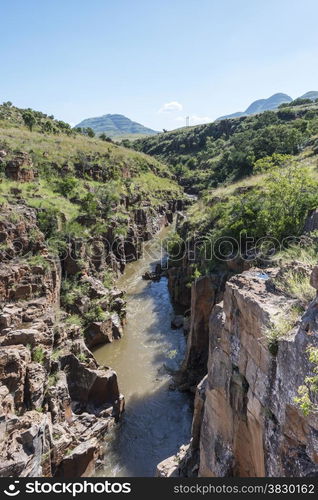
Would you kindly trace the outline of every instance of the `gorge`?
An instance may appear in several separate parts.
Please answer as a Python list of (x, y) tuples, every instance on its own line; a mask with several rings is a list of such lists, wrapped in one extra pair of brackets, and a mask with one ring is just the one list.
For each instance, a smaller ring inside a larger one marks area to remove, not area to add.
[[(0, 107), (1, 128), (0, 237), (0, 433), (0, 476), (29, 477), (129, 476), (192, 477), (234, 476), (303, 477), (318, 475), (317, 367), (315, 351), (318, 347), (317, 318), (318, 200), (317, 196), (318, 104), (301, 102), (259, 115), (228, 120), (192, 129), (160, 134), (139, 141), (130, 149), (85, 135), (41, 113), (34, 111), (35, 126), (31, 131), (23, 121), (24, 111), (8, 105)], [(185, 196), (183, 186), (196, 197)]]

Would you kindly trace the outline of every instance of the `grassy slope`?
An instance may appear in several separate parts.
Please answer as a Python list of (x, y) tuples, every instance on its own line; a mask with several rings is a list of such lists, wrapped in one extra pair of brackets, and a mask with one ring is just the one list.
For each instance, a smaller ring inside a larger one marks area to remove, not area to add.
[[(0, 203), (15, 202), (21, 197), (32, 207), (43, 209), (61, 216), (60, 220), (73, 221), (78, 215), (95, 212), (103, 219), (127, 216), (121, 200), (126, 196), (132, 199), (140, 195), (133, 203), (133, 208), (137, 208), (145, 201), (150, 201), (154, 207), (168, 200), (182, 196), (181, 189), (172, 178), (168, 167), (151, 157), (96, 138), (92, 138), (66, 130), (67, 134), (58, 129), (53, 133), (43, 133), (42, 128), (42, 117), (32, 131), (25, 126), (21, 117), (21, 111), (16, 108), (5, 109), (0, 106), (0, 148), (6, 151), (7, 155), (0, 165)], [(38, 176), (31, 182), (23, 183), (10, 180), (5, 176), (5, 163), (14, 157), (17, 150), (29, 153), (33, 161), (33, 166)], [(64, 193), (61, 184), (66, 178), (75, 184), (68, 193)], [(90, 203), (83, 204), (87, 197), (91, 197)], [(58, 123), (49, 118), (54, 126)], [(95, 201), (100, 210), (96, 212)], [(14, 188), (19, 188), (18, 197)], [(92, 170), (97, 174), (92, 176)]]

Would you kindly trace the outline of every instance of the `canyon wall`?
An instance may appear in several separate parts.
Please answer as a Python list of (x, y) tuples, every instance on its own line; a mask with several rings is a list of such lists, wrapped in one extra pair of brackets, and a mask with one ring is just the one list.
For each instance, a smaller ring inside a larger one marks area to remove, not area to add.
[[(108, 289), (100, 279), (101, 273), (111, 268), (116, 275), (122, 272), (128, 262), (141, 256), (142, 240), (150, 239), (161, 227), (172, 222), (172, 215), (181, 203), (170, 202), (156, 210), (148, 206), (131, 211), (126, 237), (121, 237), (109, 252), (109, 245), (115, 241), (115, 227), (108, 228), (108, 238), (85, 242), (71, 237), (63, 259), (52, 255), (37, 223), (37, 212), (22, 203), (2, 207), (0, 222), (0, 304), (0, 476), (33, 476), (75, 477), (91, 474), (103, 453), (103, 437), (120, 417), (124, 407), (124, 399), (120, 393), (116, 374), (111, 368), (99, 366), (90, 349), (97, 345), (117, 339), (121, 336), (125, 318), (125, 302), (122, 292), (113, 287)], [(66, 305), (67, 311), (60, 308), (60, 293), (66, 280), (83, 288)], [(100, 318), (87, 321), (84, 330), (71, 319), (84, 317), (92, 303), (98, 303)], [(102, 251), (87, 252), (98, 244), (104, 245)]]
[[(269, 347), (268, 328), (285, 312), (287, 318), (296, 301), (277, 290), (273, 282), (280, 268), (263, 270), (254, 268), (233, 277), (227, 281), (222, 301), (216, 302), (210, 276), (199, 279), (192, 289), (191, 327), (189, 336), (187, 361), (191, 352), (196, 352), (200, 374), (206, 361), (206, 374), (196, 388), (191, 444), (183, 447), (176, 457), (171, 457), (158, 465), (158, 476), (198, 475), (204, 477), (223, 476), (260, 477), (264, 476), (303, 477), (318, 475), (318, 417), (315, 413), (305, 416), (295, 402), (299, 385), (303, 385), (305, 377), (313, 374), (313, 367), (308, 360), (307, 346), (318, 346), (318, 298), (312, 301), (290, 331)], [(204, 298), (197, 303), (201, 289), (205, 291)]]

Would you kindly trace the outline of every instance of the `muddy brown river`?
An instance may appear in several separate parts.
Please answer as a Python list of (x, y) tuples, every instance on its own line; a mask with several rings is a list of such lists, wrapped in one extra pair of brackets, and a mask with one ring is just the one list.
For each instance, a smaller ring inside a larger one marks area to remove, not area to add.
[(120, 390), (125, 396), (126, 408), (121, 421), (106, 438), (106, 452), (103, 464), (98, 471), (97, 476), (117, 477), (154, 476), (157, 463), (177, 452), (180, 446), (190, 440), (191, 415), (189, 395), (168, 389), (171, 382), (171, 374), (178, 369), (183, 358), (185, 350), (185, 340), (182, 330), (171, 330), (171, 319), (174, 313), (167, 286), (167, 279), (163, 278), (158, 282), (150, 282), (142, 279), (142, 274), (150, 269), (154, 269), (156, 264), (165, 258), (161, 249), (161, 242), (169, 230), (165, 229), (153, 240), (145, 244), (143, 258), (128, 265), (124, 274), (119, 281), (117, 286), (127, 292), (127, 322), (123, 338), (110, 344), (105, 345), (95, 350), (94, 354), (98, 362), (111, 367), (117, 372)]

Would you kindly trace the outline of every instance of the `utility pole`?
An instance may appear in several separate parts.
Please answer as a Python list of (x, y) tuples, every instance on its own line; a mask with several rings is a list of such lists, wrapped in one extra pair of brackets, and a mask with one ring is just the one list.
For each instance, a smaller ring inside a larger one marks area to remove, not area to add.
[(189, 116), (187, 116), (186, 119), (186, 127), (189, 127)]

